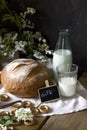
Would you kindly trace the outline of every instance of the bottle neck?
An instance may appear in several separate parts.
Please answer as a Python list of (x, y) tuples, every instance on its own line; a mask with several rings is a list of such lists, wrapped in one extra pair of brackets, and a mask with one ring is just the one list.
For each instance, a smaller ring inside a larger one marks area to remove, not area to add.
[(55, 48), (55, 50), (62, 49), (66, 49), (71, 51), (71, 47), (69, 39), (69, 34), (68, 30), (62, 30), (64, 31), (60, 31), (59, 36), (59, 38)]

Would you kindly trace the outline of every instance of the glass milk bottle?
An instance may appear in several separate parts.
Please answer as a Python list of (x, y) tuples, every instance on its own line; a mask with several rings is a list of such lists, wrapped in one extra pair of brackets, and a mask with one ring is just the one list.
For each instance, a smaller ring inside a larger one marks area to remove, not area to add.
[(59, 33), (59, 37), (55, 50), (53, 54), (53, 75), (55, 82), (58, 82), (57, 69), (56, 69), (58, 65), (63, 64), (64, 66), (63, 70), (66, 70), (67, 69), (66, 65), (68, 64), (70, 67), (72, 64), (72, 53), (69, 40), (69, 30), (67, 29), (63, 29), (65, 30), (61, 30)]

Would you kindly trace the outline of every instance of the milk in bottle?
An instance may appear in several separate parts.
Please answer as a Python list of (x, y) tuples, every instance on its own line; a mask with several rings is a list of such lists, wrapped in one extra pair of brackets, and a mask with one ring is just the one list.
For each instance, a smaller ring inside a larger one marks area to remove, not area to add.
[(58, 80), (57, 70), (57, 66), (61, 64), (64, 64), (64, 66), (63, 70), (66, 70), (67, 69), (66, 65), (69, 64), (70, 67), (72, 64), (72, 53), (69, 40), (69, 30), (67, 29), (65, 29), (59, 32), (59, 39), (56, 46), (55, 50), (53, 54), (53, 76), (56, 83)]

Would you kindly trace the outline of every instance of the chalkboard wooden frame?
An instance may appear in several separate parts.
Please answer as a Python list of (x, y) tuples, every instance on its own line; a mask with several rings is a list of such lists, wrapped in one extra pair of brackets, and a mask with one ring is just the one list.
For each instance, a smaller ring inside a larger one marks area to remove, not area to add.
[(46, 102), (59, 99), (59, 94), (57, 85), (52, 85), (52, 86), (40, 88), (38, 91), (40, 100), (42, 101), (40, 102)]

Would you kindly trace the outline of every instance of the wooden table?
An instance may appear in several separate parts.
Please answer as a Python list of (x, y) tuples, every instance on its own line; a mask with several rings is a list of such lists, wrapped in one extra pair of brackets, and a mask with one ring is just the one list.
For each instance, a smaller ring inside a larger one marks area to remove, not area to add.
[[(70, 114), (59, 115), (55, 116), (45, 117), (38, 117), (36, 120), (35, 125), (31, 126), (23, 126), (25, 125), (18, 126), (17, 125), (16, 130), (87, 130), (87, 110), (81, 110), (83, 111), (75, 112), (74, 112)], [(83, 73), (83, 74), (79, 79), (79, 80), (83, 86), (87, 88), (87, 73)]]

